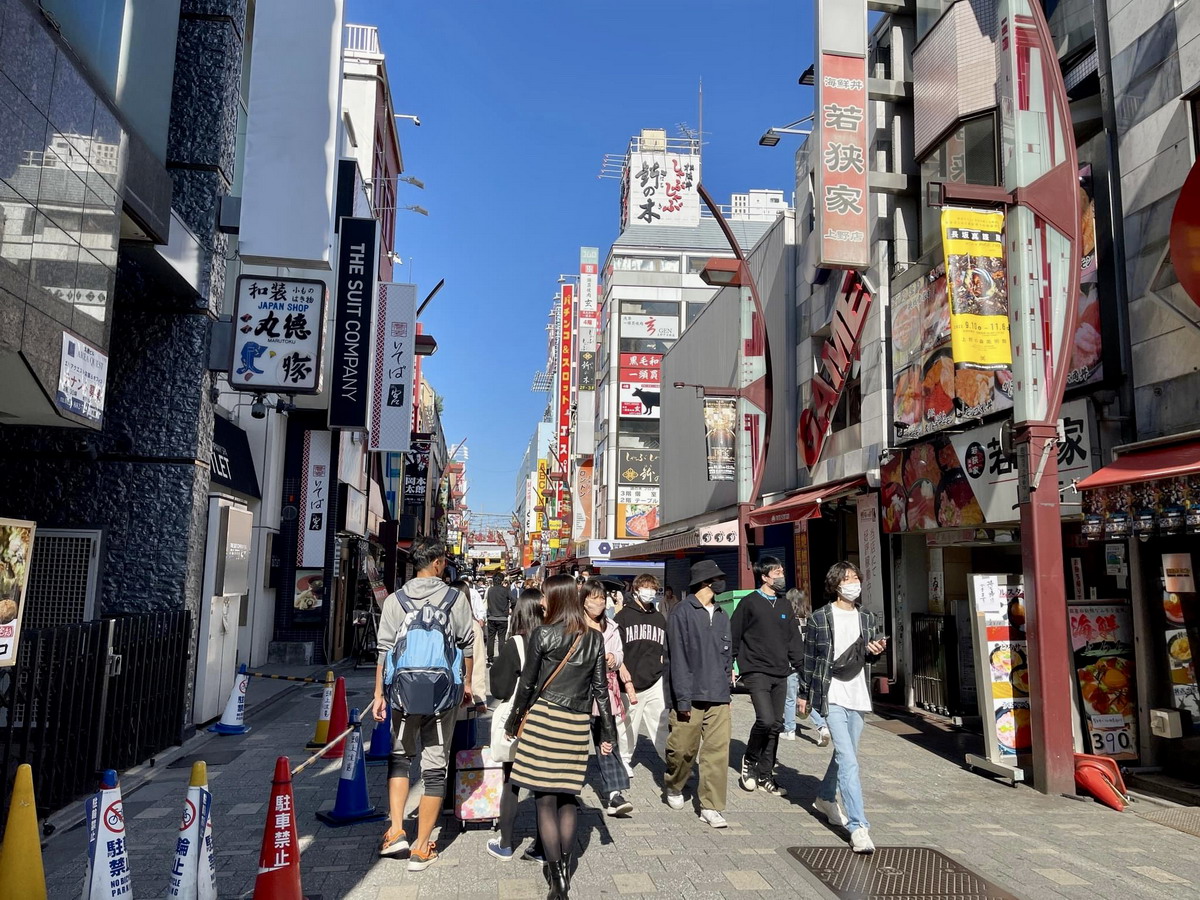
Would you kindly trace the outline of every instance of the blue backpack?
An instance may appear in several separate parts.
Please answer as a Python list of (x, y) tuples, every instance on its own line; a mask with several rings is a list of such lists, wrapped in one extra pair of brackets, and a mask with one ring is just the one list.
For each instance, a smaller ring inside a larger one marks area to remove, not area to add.
[(460, 593), (451, 588), (439, 603), (416, 607), (402, 591), (396, 591), (395, 596), (405, 614), (394, 645), (385, 661), (384, 678), (391, 706), (407, 714), (424, 715), (438, 715), (458, 706), (462, 702), (464, 691), (462, 672), (463, 655), (450, 624), (450, 612)]

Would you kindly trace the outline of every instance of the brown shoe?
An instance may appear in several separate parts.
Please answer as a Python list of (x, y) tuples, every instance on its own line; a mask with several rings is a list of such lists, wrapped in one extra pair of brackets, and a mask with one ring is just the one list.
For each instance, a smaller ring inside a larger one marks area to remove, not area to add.
[(422, 871), (437, 861), (438, 857), (435, 847), (435, 843), (431, 841), (428, 845), (425, 852), (423, 853), (416, 849), (412, 850), (409, 857), (408, 870), (414, 872)]

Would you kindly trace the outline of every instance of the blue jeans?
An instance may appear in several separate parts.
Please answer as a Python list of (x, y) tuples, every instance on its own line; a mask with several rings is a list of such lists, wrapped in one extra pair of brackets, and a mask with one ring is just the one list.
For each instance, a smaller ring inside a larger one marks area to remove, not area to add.
[(826, 722), (831, 734), (834, 751), (818, 793), (819, 798), (833, 802), (839, 789), (849, 823), (847, 827), (850, 832), (869, 827), (864, 809), (857, 756), (857, 750), (865, 719), (865, 713), (830, 704)]
[[(783, 727), (783, 733), (790, 733), (796, 731), (796, 703), (798, 696), (798, 673), (794, 672), (788, 676)], [(817, 728), (826, 727), (826, 721), (816, 709), (810, 709), (808, 722)]]

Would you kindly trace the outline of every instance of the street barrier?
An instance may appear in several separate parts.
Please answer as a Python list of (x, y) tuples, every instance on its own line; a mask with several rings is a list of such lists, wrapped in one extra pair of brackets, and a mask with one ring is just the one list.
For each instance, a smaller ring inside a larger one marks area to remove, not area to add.
[(322, 679), (309, 676), (293, 676), (250, 671), (246, 670), (245, 674), (250, 677), (306, 683), (323, 683), (332, 678), (332, 672), (327, 673), (326, 679)]
[(0, 900), (46, 900), (47, 894), (35, 800), (32, 769), (29, 764), (22, 764), (17, 769), (12, 789), (3, 843), (0, 847)]
[(377, 722), (372, 732), (370, 745), (365, 756), (366, 764), (374, 766), (387, 763), (392, 749), (391, 719), (390, 702), (385, 707), (385, 719), (381, 722)]
[(174, 864), (171, 871), (167, 896), (173, 900), (217, 900), (217, 893), (211, 817), (211, 794), (208, 790), (206, 763), (198, 760), (193, 765), (176, 845)]
[(276, 763), (260, 853), (259, 867), (252, 900), (304, 900), (300, 869), (300, 850), (295, 819), (294, 800), (288, 757), (280, 756)]
[(245, 734), (251, 729), (244, 724), (246, 693), (249, 677), (244, 663), (239, 668), (224, 711), (219, 722), (208, 728), (209, 732), (224, 735), (240, 735)]
[[(336, 679), (330, 718), (329, 731), (336, 734), (345, 731), (348, 725), (348, 717), (345, 684), (343, 676)], [(326, 759), (341, 759), (344, 754), (344, 746), (341, 742), (327, 748), (322, 755)]]
[(87, 801), (85, 808), (89, 832), (89, 844), (86, 875), (81, 900), (112, 900), (116, 898), (133, 898), (133, 894), (126, 841), (127, 837), (121, 793), (116, 771), (110, 769), (103, 772), (99, 791)]
[(332, 670), (327, 670), (321, 701), (320, 710), (313, 737), (305, 747), (310, 750), (323, 747), (328, 739), (334, 692), (334, 674)]
[(370, 803), (363, 756), (363, 747), (358, 709), (353, 709), (350, 714), (351, 733), (345, 744), (344, 760), (338, 784), (334, 808), (329, 811), (316, 812), (317, 819), (334, 828), (364, 822), (379, 821), (387, 817)]

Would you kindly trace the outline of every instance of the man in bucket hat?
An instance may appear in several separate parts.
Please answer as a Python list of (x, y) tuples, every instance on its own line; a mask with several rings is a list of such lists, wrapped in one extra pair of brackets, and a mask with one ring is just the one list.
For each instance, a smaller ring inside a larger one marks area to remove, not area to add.
[(732, 632), (729, 617), (713, 603), (716, 594), (725, 591), (725, 575), (712, 560), (702, 560), (691, 566), (688, 595), (681, 601), (668, 619), (670, 734), (666, 747), (666, 774), (664, 780), (666, 802), (674, 810), (685, 806), (683, 791), (693, 765), (699, 755), (699, 797), (702, 821), (717, 829), (728, 825), (722, 814), (726, 803), (731, 718)]

